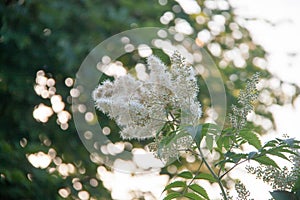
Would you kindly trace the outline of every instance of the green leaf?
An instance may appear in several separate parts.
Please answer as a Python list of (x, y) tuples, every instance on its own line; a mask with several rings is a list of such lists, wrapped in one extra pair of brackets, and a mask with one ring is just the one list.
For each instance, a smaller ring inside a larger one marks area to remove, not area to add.
[(249, 160), (249, 155), (247, 154), (237, 153), (230, 151), (227, 152), (223, 155), (227, 158), (229, 159), (226, 159), (226, 161), (227, 163), (227, 161), (235, 163), (239, 162), (240, 160), (244, 158), (245, 159), (247, 159), (248, 158)]
[(261, 164), (275, 167), (279, 169), (279, 167), (276, 163), (275, 161), (270, 158), (266, 156), (258, 156), (260, 157), (256, 157), (252, 159), (260, 163)]
[(202, 129), (202, 125), (197, 125), (199, 126), (194, 127), (196, 126), (185, 126), (183, 127), (185, 131), (191, 135), (195, 142), (197, 146), (199, 146), (202, 140), (203, 136)]
[(300, 200), (300, 190), (299, 190), (297, 191), (296, 191), (295, 195), (297, 198), (297, 200)]
[(188, 193), (184, 194), (184, 197), (186, 197), (193, 200), (205, 200), (203, 198), (194, 193)]
[(158, 146), (158, 155), (161, 159), (162, 152), (162, 149), (171, 145), (174, 143), (180, 138), (188, 136), (188, 133), (181, 131), (179, 132), (171, 132), (171, 134), (167, 136), (163, 137), (163, 138), (160, 142)]
[(225, 163), (229, 162), (233, 162), (228, 159), (224, 159), (222, 160), (221, 160), (213, 165), (216, 166), (214, 167), (219, 166), (223, 169), (225, 164)]
[(271, 196), (276, 200), (297, 200), (297, 198), (295, 194), (291, 192), (285, 191), (273, 191), (275, 192), (270, 192)]
[(248, 155), (248, 159), (252, 159), (256, 154), (257, 156), (257, 152), (250, 152)]
[(278, 145), (278, 141), (274, 140), (270, 140), (272, 141), (268, 141), (263, 147), (263, 148), (270, 147), (276, 147)]
[(209, 133), (212, 135), (219, 136), (221, 135), (221, 130), (219, 126), (215, 124), (210, 123), (206, 123), (202, 125), (202, 135), (205, 136)]
[(231, 137), (233, 136), (233, 129), (231, 128), (227, 128), (223, 130), (222, 130), (220, 138), (219, 138), (216, 140), (218, 148), (222, 150), (222, 147), (224, 147), (227, 151), (230, 147), (231, 141), (232, 141)]
[(266, 153), (277, 156), (288, 161), (290, 161), (290, 159), (288, 158), (282, 153), (276, 151), (272, 152), (273, 151), (269, 151)]
[(209, 199), (208, 195), (205, 189), (202, 187), (196, 184), (193, 184), (188, 187), (191, 189), (202, 196), (207, 199)]
[(222, 152), (223, 142), (223, 137), (220, 137), (216, 142), (218, 149), (218, 151)]
[(217, 181), (211, 174), (202, 173), (198, 174), (196, 177), (195, 175), (195, 179), (202, 179), (207, 180), (211, 182), (217, 182)]
[(232, 142), (231, 138), (229, 136), (225, 136), (227, 137), (224, 137), (223, 141), (224, 147), (226, 150), (229, 150)]
[(173, 133), (167, 136), (164, 136), (162, 140), (161, 139), (160, 144), (164, 145), (162, 146), (169, 144), (173, 139), (176, 135), (176, 134), (174, 131)]
[(244, 154), (240, 153), (241, 154), (235, 154), (230, 157), (230, 158), (234, 163), (238, 163), (240, 160), (244, 158), (245, 160), (248, 156), (248, 154)]
[(185, 171), (180, 173), (176, 176), (188, 179), (192, 179), (193, 178), (193, 174), (192, 173), (188, 171)]
[(176, 181), (171, 183), (165, 187), (164, 191), (171, 189), (171, 188), (184, 187), (186, 186), (186, 183), (182, 181)]
[(206, 123), (204, 124), (203, 125), (203, 130), (210, 130), (210, 132), (216, 132), (214, 133), (220, 132), (220, 127), (218, 125), (211, 123)]
[(193, 137), (195, 141), (197, 146), (200, 146), (200, 144), (202, 140), (203, 137), (202, 132), (202, 125), (198, 125), (197, 127), (196, 125), (195, 132), (195, 137)]
[(299, 156), (298, 153), (295, 152), (291, 150), (283, 148), (282, 149), (281, 147), (280, 152), (284, 152), (297, 156)]
[(173, 193), (169, 193), (164, 199), (165, 200), (169, 200), (174, 199), (181, 196), (181, 194), (177, 192), (171, 192)]
[(213, 139), (214, 139), (212, 135), (208, 134), (207, 134), (205, 139), (206, 143), (206, 148), (207, 146), (208, 150), (212, 151), (213, 147)]
[[(205, 123), (207, 124), (203, 124), (202, 129), (202, 137), (206, 136), (206, 145), (209, 150), (212, 151), (213, 147), (213, 146), (214, 138), (217, 142), (219, 138), (221, 133), (221, 130), (219, 126), (215, 124), (209, 123)], [(219, 148), (220, 146), (220, 141), (219, 143)]]
[(257, 135), (254, 132), (246, 130), (243, 130), (239, 132), (239, 136), (243, 139), (247, 141), (249, 144), (253, 146), (257, 149), (263, 148), (262, 147), (261, 142)]
[(299, 174), (297, 179), (293, 188), (293, 191), (299, 191), (296, 193), (300, 194), (300, 174)]
[(296, 140), (294, 139), (296, 138), (289, 138), (281, 141), (289, 146), (289, 147), (294, 148), (299, 148), (299, 145), (295, 145), (300, 143), (300, 141)]

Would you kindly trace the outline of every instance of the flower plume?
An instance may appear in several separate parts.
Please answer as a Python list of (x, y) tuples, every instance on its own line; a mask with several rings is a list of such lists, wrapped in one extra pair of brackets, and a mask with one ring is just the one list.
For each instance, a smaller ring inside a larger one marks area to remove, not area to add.
[[(106, 80), (93, 91), (93, 98), (97, 109), (106, 114), (115, 121), (121, 128), (120, 136), (125, 139), (143, 139), (155, 137), (162, 129), (166, 123), (171, 123), (178, 127), (180, 123), (197, 124), (202, 114), (201, 106), (196, 98), (198, 91), (197, 82), (193, 68), (186, 65), (183, 57), (176, 51), (171, 58), (172, 63), (170, 68), (165, 65), (158, 57), (151, 55), (147, 60), (147, 64), (149, 71), (149, 75), (147, 80), (139, 80), (129, 74), (117, 78), (113, 81)], [(184, 118), (181, 113), (185, 113)]]

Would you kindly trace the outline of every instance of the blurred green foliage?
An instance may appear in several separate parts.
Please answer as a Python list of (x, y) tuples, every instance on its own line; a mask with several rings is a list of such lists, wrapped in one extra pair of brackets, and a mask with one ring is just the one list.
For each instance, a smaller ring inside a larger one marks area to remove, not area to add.
[[(252, 60), (256, 57), (264, 58), (265, 52), (260, 46), (253, 43), (247, 30), (235, 22), (235, 17), (232, 8), (222, 10), (205, 8), (199, 15), (187, 15), (173, 0), (162, 6), (156, 1), (141, 0), (137, 1), (117, 0), (106, 1), (78, 0), (69, 1), (49, 0), (40, 1), (36, 0), (5, 0), (0, 3), (1, 28), (0, 33), (0, 148), (0, 199), (62, 199), (58, 192), (60, 188), (69, 188), (71, 194), (68, 198), (73, 199), (77, 198), (78, 192), (73, 186), (74, 180), (79, 180), (83, 185), (82, 189), (88, 191), (91, 197), (98, 199), (110, 199), (110, 193), (102, 185), (100, 179), (98, 187), (94, 187), (89, 183), (90, 179), (95, 178), (98, 165), (92, 162), (89, 154), (82, 144), (77, 134), (73, 123), (71, 121), (67, 130), (62, 130), (56, 122), (57, 118), (54, 114), (47, 123), (36, 122), (32, 114), (35, 106), (41, 103), (50, 106), (49, 100), (37, 96), (34, 90), (35, 78), (37, 70), (44, 70), (47, 76), (55, 79), (56, 92), (61, 95), (66, 105), (66, 109), (70, 112), (71, 102), (69, 94), (70, 90), (64, 83), (67, 77), (75, 78), (75, 74), (84, 58), (91, 49), (106, 38), (122, 31), (137, 27), (158, 26), (167, 28), (175, 25), (175, 20), (165, 25), (160, 24), (160, 17), (167, 11), (173, 12), (176, 18), (182, 18), (189, 22), (195, 31), (190, 37), (196, 37), (198, 30), (209, 29), (208, 22), (216, 15), (222, 15), (226, 16), (225, 30), (212, 39), (209, 43), (219, 43), (222, 50), (233, 49), (243, 43), (248, 45), (249, 50), (245, 68), (237, 69), (232, 62), (228, 62), (226, 67), (220, 68), (226, 85), (229, 103), (237, 97), (237, 89), (241, 88), (245, 79), (257, 71), (262, 71), (265, 78), (269, 78), (271, 74), (254, 65)], [(26, 160), (29, 154), (40, 152), (48, 153), (50, 149), (54, 149), (57, 157), (64, 163), (72, 163), (75, 167), (75, 172), (67, 176), (63, 176), (55, 170), (50, 170), (57, 168), (57, 163), (51, 162), (46, 169), (35, 168)], [(232, 37), (232, 26), (237, 26), (242, 33), (242, 37), (238, 39), (233, 39), (233, 45), (228, 45), (227, 39)], [(217, 65), (223, 59), (223, 55), (213, 56)], [(279, 102), (280, 96), (270, 90), (275, 102)], [(271, 119), (271, 115), (262, 109), (259, 113)], [(200, 94), (200, 99), (208, 99), (209, 95), (205, 92)], [(238, 76), (234, 82), (228, 78), (234, 74)], [(195, 22), (202, 16), (204, 20), (203, 24)], [(201, 7), (205, 7), (205, 1), (198, 1)], [(203, 82), (200, 88), (205, 86)]]

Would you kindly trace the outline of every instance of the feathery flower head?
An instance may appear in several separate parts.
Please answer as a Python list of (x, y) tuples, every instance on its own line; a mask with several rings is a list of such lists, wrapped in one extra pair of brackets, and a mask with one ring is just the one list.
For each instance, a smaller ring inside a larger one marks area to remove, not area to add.
[[(147, 64), (149, 71), (149, 75), (147, 80), (139, 80), (129, 74), (117, 78), (113, 81), (105, 81), (96, 88), (92, 95), (97, 109), (106, 114), (118, 124), (121, 128), (120, 135), (125, 139), (139, 139), (156, 138), (154, 143), (148, 146), (156, 151), (160, 158), (167, 160), (170, 158), (178, 158), (178, 151), (182, 149), (186, 149), (193, 143), (193, 138), (189, 135), (180, 133), (179, 128), (180, 124), (186, 124), (193, 125), (197, 124), (202, 114), (201, 105), (197, 99), (197, 95), (199, 90), (193, 67), (186, 65), (185, 60), (178, 52), (175, 52), (171, 59), (171, 68), (167, 67), (158, 57), (151, 55), (147, 60)], [(171, 132), (173, 133), (174, 140), (163, 147), (158, 148), (158, 143)]]

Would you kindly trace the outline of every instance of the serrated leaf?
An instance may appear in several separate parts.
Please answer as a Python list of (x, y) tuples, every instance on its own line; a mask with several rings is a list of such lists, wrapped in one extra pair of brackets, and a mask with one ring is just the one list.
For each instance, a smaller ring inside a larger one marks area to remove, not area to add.
[(300, 198), (300, 190), (296, 191), (295, 195), (297, 198), (297, 200), (299, 200)]
[(214, 167), (219, 166), (223, 169), (223, 168), (225, 164), (225, 163), (230, 162), (232, 162), (228, 159), (223, 159), (225, 160), (222, 160), (218, 162), (213, 166), (216, 166)]
[(194, 193), (186, 193), (185, 192), (184, 197), (186, 197), (193, 200), (205, 200), (203, 198)]
[(254, 132), (250, 131), (243, 131), (243, 130), (239, 132), (239, 136), (243, 139), (247, 141), (249, 144), (253, 146), (257, 149), (263, 148), (262, 147), (262, 145), (260, 140), (256, 134)]
[(181, 194), (177, 192), (172, 192), (174, 193), (170, 193), (163, 199), (165, 200), (169, 200), (174, 199), (181, 196)]
[(248, 159), (252, 159), (257, 153), (258, 152), (252, 152), (248, 153)]
[(278, 141), (274, 140), (270, 140), (272, 141), (268, 141), (263, 147), (263, 148), (268, 147), (276, 147), (278, 143)]
[(258, 156), (260, 157), (256, 157), (252, 159), (260, 163), (261, 164), (267, 165), (268, 166), (272, 166), (279, 169), (279, 167), (276, 163), (275, 161), (270, 158), (266, 156)]
[(196, 177), (195, 175), (195, 179), (202, 179), (207, 180), (211, 182), (217, 182), (217, 181), (211, 174), (202, 173), (198, 174)]
[(176, 176), (188, 179), (192, 179), (193, 178), (193, 174), (192, 173), (188, 171), (185, 171), (180, 173)]
[(295, 145), (290, 148), (296, 149), (300, 149), (300, 145)]
[(273, 191), (275, 192), (270, 192), (271, 196), (276, 200), (297, 200), (297, 198), (295, 194), (287, 191)]
[(277, 156), (288, 161), (290, 161), (290, 159), (288, 158), (282, 153), (276, 151), (274, 152), (271, 151), (266, 153)]
[(232, 139), (230, 138), (234, 135), (232, 135), (232, 130), (233, 132), (232, 128), (229, 128), (222, 130), (221, 135), (218, 139), (216, 137), (216, 142), (219, 149), (220, 149), (221, 151), (223, 146), (227, 151), (230, 147)]
[(188, 187), (191, 189), (202, 196), (207, 199), (209, 199), (208, 195), (205, 189), (199, 185), (195, 184), (193, 184)]
[(248, 156), (248, 154), (234, 154), (236, 155), (232, 155), (230, 158), (234, 163), (238, 163), (242, 158), (245, 158), (245, 160)]
[(219, 138), (216, 142), (217, 146), (220, 152), (221, 150), (222, 152), (223, 142), (223, 137)]
[(223, 142), (224, 147), (226, 150), (230, 150), (229, 149), (231, 145), (231, 138), (229, 137), (224, 137)]
[(219, 132), (220, 131), (220, 127), (218, 125), (211, 123), (206, 123), (204, 124), (203, 125), (203, 129), (205, 130), (209, 130), (215, 132)]
[(300, 175), (298, 175), (298, 177), (294, 185), (293, 190), (293, 191), (297, 191), (297, 192), (300, 196)]
[(197, 146), (199, 146), (202, 140), (203, 136), (202, 129), (202, 125), (198, 125), (196, 126), (184, 126), (184, 130), (191, 135), (195, 142)]
[(160, 142), (160, 144), (164, 146), (170, 143), (176, 135), (177, 134), (173, 133), (167, 136), (164, 136)]
[(158, 146), (158, 157), (161, 158), (162, 156), (162, 149), (172, 145), (174, 143), (180, 138), (188, 136), (188, 133), (181, 131), (179, 132), (174, 132), (171, 134), (167, 136), (163, 137), (163, 138), (160, 142)]
[(217, 125), (216, 124), (206, 123), (202, 125), (202, 135), (205, 136), (208, 134), (216, 135), (220, 135), (219, 133), (221, 132)]
[(206, 144), (206, 148), (207, 147), (209, 151), (212, 151), (213, 147), (213, 139), (214, 139), (212, 135), (208, 134), (207, 133), (205, 140)]
[(196, 125), (195, 132), (195, 137), (193, 137), (197, 146), (200, 146), (200, 144), (203, 138), (202, 129), (202, 125), (198, 125), (197, 127)]
[(164, 191), (171, 189), (171, 188), (184, 187), (186, 186), (186, 183), (182, 181), (176, 181), (171, 183), (165, 187)]
[(282, 152), (284, 152), (297, 156), (299, 156), (298, 153), (297, 153), (293, 151), (288, 149), (283, 148), (279, 150)]
[(215, 124), (209, 123), (205, 123), (207, 124), (203, 124), (202, 129), (202, 136), (205, 136), (209, 134), (218, 137), (221, 135), (221, 130), (219, 126)]
[(239, 162), (243, 157), (245, 159), (249, 157), (249, 155), (247, 154), (237, 153), (230, 151), (229, 151), (225, 153), (224, 156), (229, 159), (226, 159), (226, 161), (227, 161), (235, 163)]
[(284, 140), (282, 141), (290, 146), (293, 146), (295, 143), (295, 139), (293, 138), (289, 138)]

